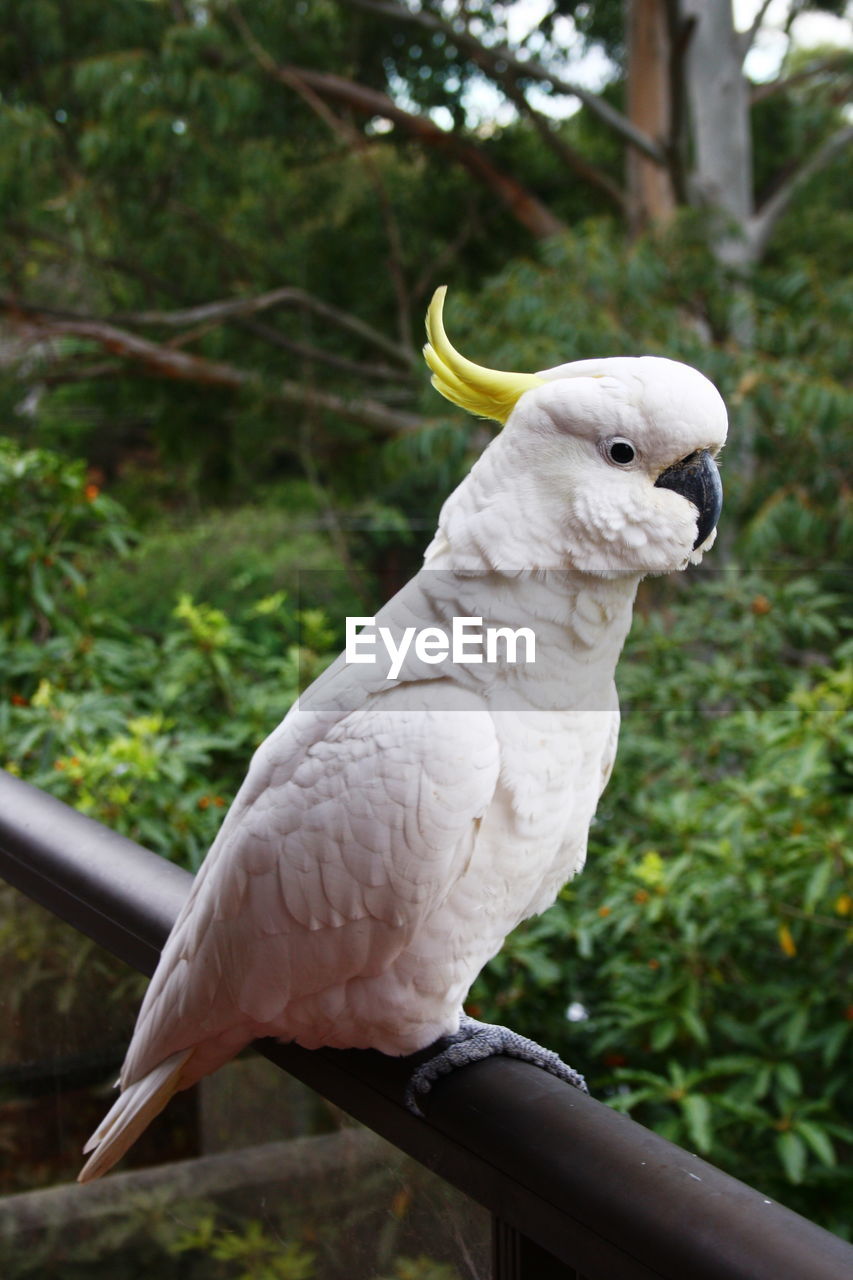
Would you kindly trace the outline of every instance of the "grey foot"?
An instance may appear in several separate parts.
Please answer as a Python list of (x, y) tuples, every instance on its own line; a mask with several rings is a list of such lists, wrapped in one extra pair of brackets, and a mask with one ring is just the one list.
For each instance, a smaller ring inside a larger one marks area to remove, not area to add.
[(458, 1032), (449, 1038), (449, 1045), (414, 1071), (406, 1089), (405, 1102), (408, 1109), (417, 1115), (424, 1115), (418, 1103), (431, 1089), (435, 1081), (459, 1067), (497, 1055), (511, 1056), (535, 1065), (584, 1092), (589, 1092), (584, 1077), (561, 1060), (557, 1054), (505, 1027), (479, 1022), (463, 1014)]

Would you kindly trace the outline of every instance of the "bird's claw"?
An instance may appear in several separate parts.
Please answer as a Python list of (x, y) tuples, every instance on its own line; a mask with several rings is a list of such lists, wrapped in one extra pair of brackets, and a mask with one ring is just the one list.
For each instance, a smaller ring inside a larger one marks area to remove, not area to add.
[(497, 1055), (511, 1056), (539, 1067), (588, 1094), (588, 1088), (582, 1075), (562, 1061), (556, 1053), (517, 1033), (506, 1027), (479, 1022), (463, 1014), (458, 1032), (450, 1038), (447, 1046), (414, 1071), (406, 1087), (405, 1102), (408, 1109), (418, 1116), (424, 1116), (418, 1100), (428, 1094), (435, 1081), (458, 1068)]

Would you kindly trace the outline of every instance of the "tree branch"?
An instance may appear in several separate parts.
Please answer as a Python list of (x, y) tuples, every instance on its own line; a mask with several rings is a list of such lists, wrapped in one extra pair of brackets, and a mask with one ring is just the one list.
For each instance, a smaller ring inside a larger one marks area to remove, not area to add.
[(478, 228), (478, 222), (473, 200), (469, 194), (467, 206), (463, 215), (461, 211), (457, 219), (458, 228), (455, 237), (445, 241), (435, 255), (427, 257), (421, 271), (413, 286), (413, 298), (417, 300), (425, 300), (430, 297), (439, 283), (447, 277), (449, 265), (454, 262), (472, 236)]
[(398, 124), (421, 143), (449, 154), (495, 194), (521, 224), (537, 238), (546, 238), (565, 232), (565, 224), (514, 178), (501, 172), (477, 146), (441, 129), (427, 117), (413, 114), (399, 107), (384, 93), (336, 75), (292, 66), (276, 66), (274, 74), (283, 83), (290, 86), (294, 75), (324, 97), (344, 102), (354, 110), (369, 117), (382, 116)]
[(17, 219), (6, 221), (6, 228), (19, 238), (37, 246), (42, 241), (57, 248), (65, 259), (81, 260), (105, 271), (115, 271), (136, 280), (150, 290), (167, 294), (175, 292), (173, 282), (124, 259), (98, 255), (86, 247), (71, 244), (62, 237), (40, 225), (36, 225)]
[(589, 162), (574, 148), (565, 141), (546, 117), (530, 105), (514, 76), (508, 74), (503, 82), (502, 87), (506, 95), (516, 106), (520, 114), (528, 119), (544, 142), (566, 168), (576, 173), (584, 180), (604, 192), (620, 211), (624, 212), (626, 204), (626, 194), (605, 173)]
[(853, 141), (853, 126), (849, 125), (838, 130), (827, 138), (821, 146), (788, 175), (786, 179), (760, 207), (749, 221), (747, 228), (747, 237), (751, 250), (751, 257), (754, 262), (759, 260), (779, 219), (786, 211), (798, 190), (818, 172), (830, 164), (837, 154)]
[(32, 306), (9, 297), (0, 297), (0, 311), (13, 324), (24, 330), (32, 343), (60, 337), (75, 337), (92, 342), (135, 367), (146, 376), (187, 382), (239, 391), (250, 391), (274, 401), (329, 411), (347, 419), (392, 435), (418, 429), (423, 424), (420, 417), (388, 408), (379, 402), (367, 399), (351, 399), (308, 388), (289, 380), (269, 381), (253, 370), (245, 370), (225, 362), (211, 360), (153, 342), (127, 330), (94, 318)]
[(39, 380), (45, 387), (52, 387), (92, 380), (120, 376), (124, 369), (119, 361), (107, 360), (84, 364), (76, 358), (68, 361), (57, 361)]
[(659, 164), (666, 164), (665, 152), (658, 143), (633, 125), (629, 119), (599, 96), (575, 83), (567, 81), (535, 62), (518, 58), (512, 50), (505, 46), (489, 47), (484, 45), (466, 29), (460, 31), (452, 24), (425, 10), (414, 11), (390, 0), (343, 0), (346, 4), (399, 21), (413, 22), (430, 30), (442, 32), (455, 44), (477, 58), (478, 65), (488, 64), (490, 74), (502, 85), (507, 74), (550, 84), (556, 93), (575, 97), (595, 116), (626, 143), (636, 148)]
[(323, 364), (354, 376), (405, 385), (411, 389), (413, 385), (413, 373), (389, 366), (357, 361), (287, 337), (274, 327), (259, 321), (246, 318), (239, 322), (242, 328), (264, 341), (315, 363)]
[(262, 311), (283, 306), (291, 306), (309, 311), (332, 324), (349, 331), (409, 368), (416, 367), (417, 361), (414, 355), (356, 317), (336, 308), (301, 289), (291, 286), (283, 286), (252, 297), (221, 300), (187, 308), (164, 311), (158, 310), (114, 314), (110, 320), (138, 325), (159, 325), (181, 328), (206, 323), (210, 321), (221, 322), (254, 315)]
[[(289, 76), (289, 86), (346, 146), (357, 153), (376, 196), (385, 228), (389, 252), (389, 266), (397, 303), (398, 331), (402, 347), (414, 355), (408, 290), (406, 285), (401, 236), (397, 219), (384, 181), (364, 134), (349, 123), (335, 115), (319, 95), (297, 73)], [(268, 52), (258, 41), (236, 4), (231, 4), (228, 10), (244, 41), (260, 66), (271, 76), (282, 78), (285, 73), (275, 63)]]
[(696, 16), (689, 14), (682, 14), (680, 0), (667, 0), (666, 7), (670, 46), (669, 52), (670, 126), (667, 150), (670, 176), (677, 203), (688, 204), (688, 187), (687, 174), (689, 149), (688, 64), (690, 46), (696, 30)]
[(738, 33), (741, 60), (742, 64), (753, 45), (762, 26), (767, 12), (773, 0), (764, 0), (758, 10), (749, 29), (743, 32)]
[(824, 73), (845, 70), (849, 64), (849, 54), (845, 51), (824, 58), (790, 75), (781, 77), (773, 81), (752, 86), (750, 100), (753, 105), (774, 95), (783, 92), (816, 76)]
[[(497, 75), (494, 57), (486, 46), (473, 42), (471, 53), (472, 60), (487, 74), (491, 74), (498, 80), (505, 95), (514, 104), (520, 115), (529, 120), (547, 147), (554, 153), (565, 168), (576, 173), (585, 181), (603, 191), (620, 211), (624, 212), (626, 200), (625, 193), (602, 171), (587, 160), (573, 147), (562, 138), (550, 120), (532, 106), (518, 83), (518, 73), (508, 68)], [(448, 26), (448, 33), (453, 34), (452, 29)]]

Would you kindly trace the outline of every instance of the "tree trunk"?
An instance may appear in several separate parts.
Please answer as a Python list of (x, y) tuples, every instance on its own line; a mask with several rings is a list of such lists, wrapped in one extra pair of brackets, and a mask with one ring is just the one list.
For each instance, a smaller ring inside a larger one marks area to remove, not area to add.
[[(626, 6), (626, 39), (628, 50), (627, 106), (630, 122), (657, 143), (666, 145), (672, 134), (672, 103), (670, 65), (670, 39), (666, 0), (629, 0)], [(665, 226), (678, 208), (670, 168), (657, 162), (631, 146), (627, 151), (628, 218), (630, 232), (635, 235), (651, 225)]]
[(689, 203), (712, 210), (717, 216), (712, 238), (716, 255), (724, 265), (747, 267), (753, 257), (748, 230), (753, 211), (751, 130), (749, 88), (742, 70), (743, 46), (734, 24), (731, 0), (681, 0), (681, 18), (692, 26), (687, 52), (686, 76), (693, 148)]

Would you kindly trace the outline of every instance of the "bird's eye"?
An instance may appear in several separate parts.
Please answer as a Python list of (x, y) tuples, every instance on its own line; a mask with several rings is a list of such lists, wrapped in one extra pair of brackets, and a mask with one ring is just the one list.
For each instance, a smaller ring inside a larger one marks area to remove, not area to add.
[(609, 461), (621, 466), (625, 466), (633, 462), (636, 456), (636, 450), (629, 440), (619, 437), (613, 437), (605, 443), (605, 452)]

